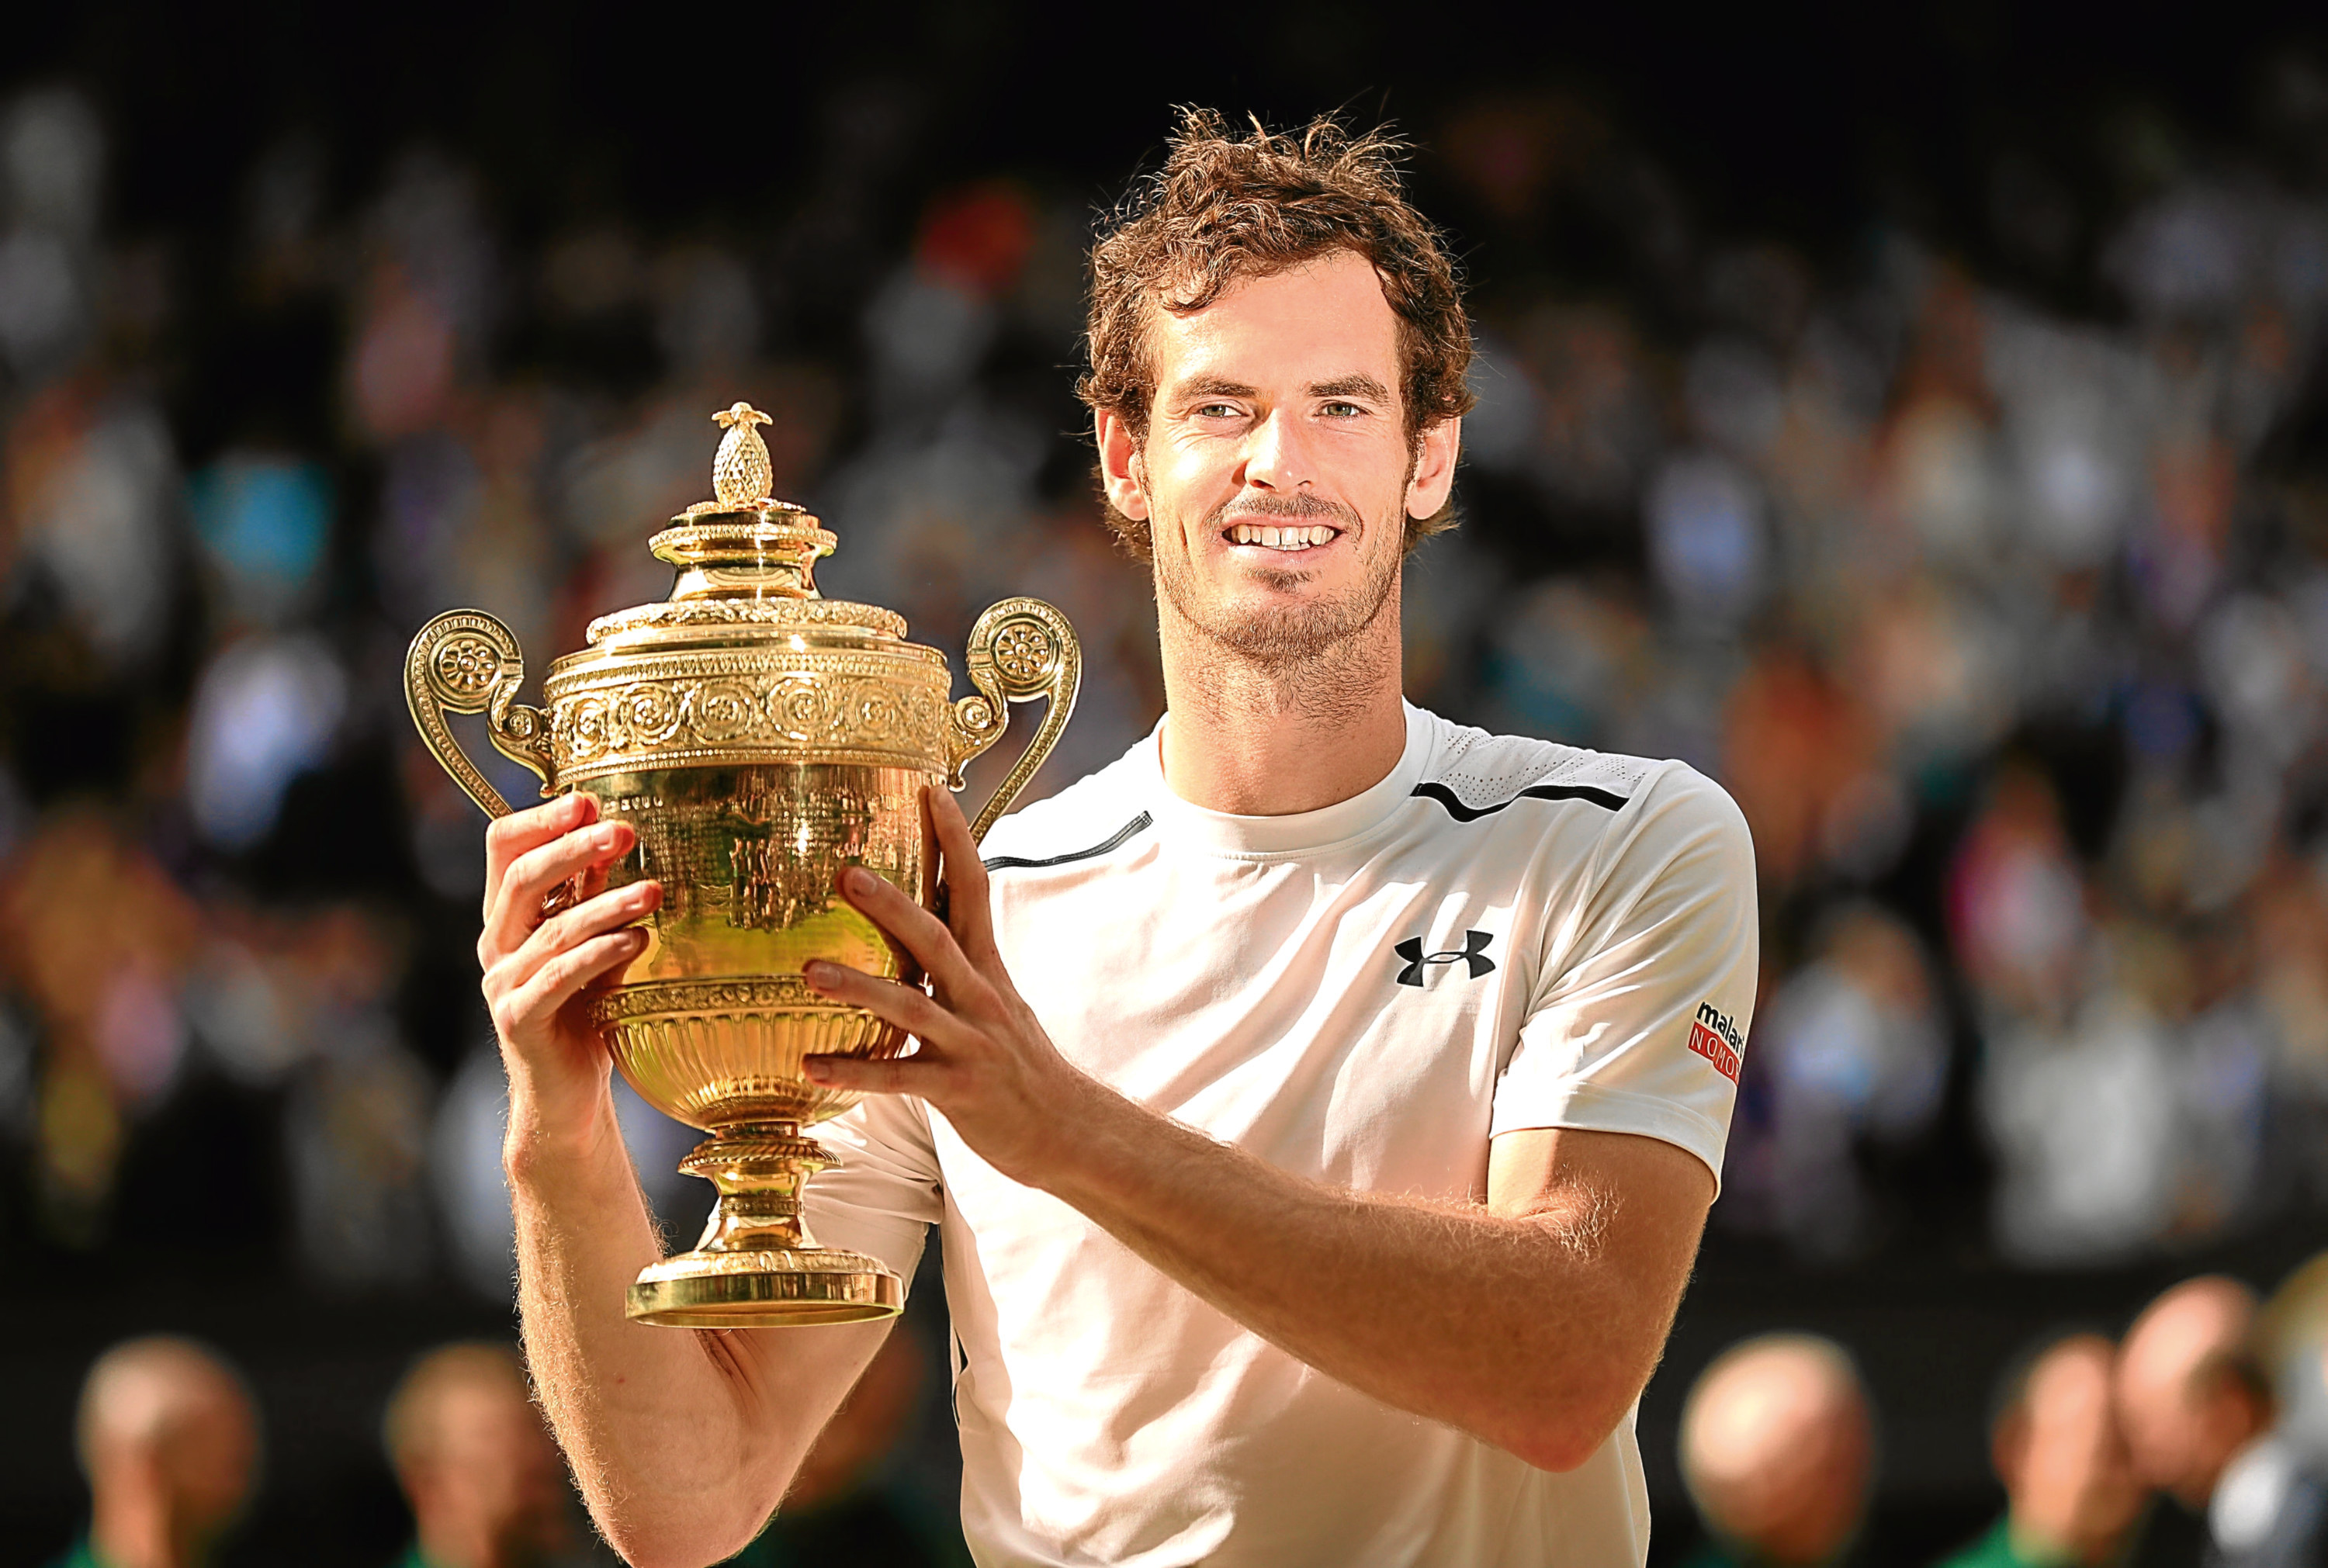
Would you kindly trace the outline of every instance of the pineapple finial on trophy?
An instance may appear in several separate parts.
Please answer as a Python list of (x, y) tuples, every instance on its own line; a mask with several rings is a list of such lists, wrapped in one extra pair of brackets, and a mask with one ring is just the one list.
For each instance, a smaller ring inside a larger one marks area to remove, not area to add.
[(773, 479), (771, 461), (764, 441), (755, 426), (770, 423), (770, 417), (739, 400), (729, 408), (712, 416), (716, 422), (728, 429), (715, 457), (713, 478), (716, 503), (721, 510), (749, 510), (768, 500)]

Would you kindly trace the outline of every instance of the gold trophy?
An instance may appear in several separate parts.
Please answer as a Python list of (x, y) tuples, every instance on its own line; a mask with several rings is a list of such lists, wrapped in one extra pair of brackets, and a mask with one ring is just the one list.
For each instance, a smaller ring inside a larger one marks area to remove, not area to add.
[(628, 1316), (663, 1326), (735, 1327), (849, 1322), (896, 1313), (901, 1282), (879, 1260), (816, 1245), (800, 1218), (803, 1180), (833, 1160), (803, 1131), (859, 1097), (812, 1084), (801, 1071), (807, 1054), (890, 1057), (905, 1045), (893, 1025), (809, 991), (801, 972), (818, 957), (912, 984), (919, 966), (834, 891), (840, 869), (859, 864), (934, 907), (937, 856), (920, 806), (924, 786), (963, 787), (962, 768), (1003, 735), (1009, 702), (1048, 699), (1041, 726), (972, 826), (981, 839), (1056, 744), (1078, 693), (1081, 649), (1064, 615), (1040, 600), (1011, 597), (984, 611), (970, 633), (965, 662), (973, 694), (953, 702), (944, 655), (905, 640), (905, 620), (885, 608), (821, 598), (812, 568), (838, 542), (812, 515), (769, 497), (770, 461), (756, 427), (767, 418), (741, 402), (714, 418), (728, 428), (714, 465), (715, 501), (691, 506), (649, 544), (680, 573), (669, 600), (603, 615), (587, 628), (588, 647), (550, 664), (540, 709), (516, 701), (525, 668), (514, 634), (494, 616), (470, 609), (436, 615), (411, 643), (404, 672), (410, 711), (433, 756), (491, 816), (512, 809), (460, 749), (443, 715), (484, 713), (493, 746), (541, 776), (544, 796), (580, 788), (597, 798), (602, 819), (631, 824), (637, 845), (611, 872), (611, 886), (653, 877), (665, 889), (643, 953), (587, 1004), (622, 1074), (647, 1103), (710, 1135), (679, 1168), (713, 1181), (719, 1196), (696, 1249), (648, 1267), (627, 1292)]

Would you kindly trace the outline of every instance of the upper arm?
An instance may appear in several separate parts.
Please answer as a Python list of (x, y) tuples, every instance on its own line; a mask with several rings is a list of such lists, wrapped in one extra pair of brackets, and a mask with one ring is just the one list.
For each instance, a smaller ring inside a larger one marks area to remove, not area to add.
[(1503, 1216), (1550, 1218), (1610, 1249), (1607, 1255), (1629, 1282), (1651, 1289), (1666, 1280), (1677, 1297), (1715, 1193), (1711, 1171), (1687, 1151), (1657, 1138), (1578, 1129), (1542, 1129), (1511, 1132), (1494, 1138), (1489, 1149), (1488, 1204), (1491, 1213)]
[[(874, 1096), (815, 1128), (816, 1137), (836, 1163), (810, 1178), (803, 1197), (803, 1218), (815, 1245), (865, 1253), (888, 1266), (909, 1290), (923, 1252), (927, 1226), (941, 1217), (941, 1173), (922, 1107), (906, 1097)], [(745, 1426), (765, 1438), (750, 1484), (770, 1510), (789, 1488), (810, 1451), (829, 1428), (838, 1441), (849, 1419), (843, 1405), (881, 1351), (896, 1318), (866, 1322), (790, 1329), (708, 1331), (701, 1336), (706, 1351), (723, 1365), (744, 1408)]]
[(763, 1523), (790, 1489), (805, 1460), (884, 1347), (897, 1319), (894, 1317), (871, 1321), (801, 1329), (699, 1330), (699, 1340), (708, 1357), (722, 1367), (743, 1408), (744, 1426), (760, 1440), (749, 1444), (747, 1486)]
[(1576, 1389), (1572, 1411), (1583, 1434), (1577, 1457), (1597, 1447), (1638, 1397), (1657, 1363), (1692, 1267), (1714, 1189), (1713, 1176), (1699, 1157), (1655, 1137), (1572, 1128), (1511, 1131), (1492, 1140), (1488, 1168), (1488, 1207), (1497, 1216), (1543, 1221), (1579, 1267), (1568, 1276), (1580, 1283), (1563, 1305), (1595, 1345), (1592, 1386)]

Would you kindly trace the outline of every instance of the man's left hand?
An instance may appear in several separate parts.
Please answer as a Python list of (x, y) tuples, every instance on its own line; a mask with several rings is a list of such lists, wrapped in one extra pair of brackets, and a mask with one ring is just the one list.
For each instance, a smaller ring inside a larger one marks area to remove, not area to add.
[(838, 880), (840, 895), (912, 953), (930, 977), (931, 990), (882, 979), (825, 960), (811, 962), (803, 972), (810, 989), (834, 1000), (864, 1009), (913, 1036), (919, 1047), (912, 1055), (886, 1060), (811, 1055), (803, 1070), (819, 1085), (860, 1093), (915, 1094), (940, 1111), (970, 1147), (1003, 1174), (1036, 1186), (1067, 1129), (1078, 1125), (1075, 1106), (1107, 1091), (1061, 1056), (1015, 988), (994, 942), (987, 876), (967, 823), (950, 791), (929, 787), (923, 799), (942, 853), (950, 918), (942, 920), (886, 879), (859, 866), (844, 869)]

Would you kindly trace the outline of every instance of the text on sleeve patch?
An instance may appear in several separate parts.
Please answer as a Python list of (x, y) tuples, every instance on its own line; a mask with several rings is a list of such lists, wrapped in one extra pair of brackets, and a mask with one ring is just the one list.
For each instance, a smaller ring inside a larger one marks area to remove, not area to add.
[(1740, 1076), (1742, 1040), (1732, 1020), (1708, 1003), (1701, 1003), (1687, 1042), (1689, 1049), (1708, 1060), (1723, 1075), (1735, 1083)]

